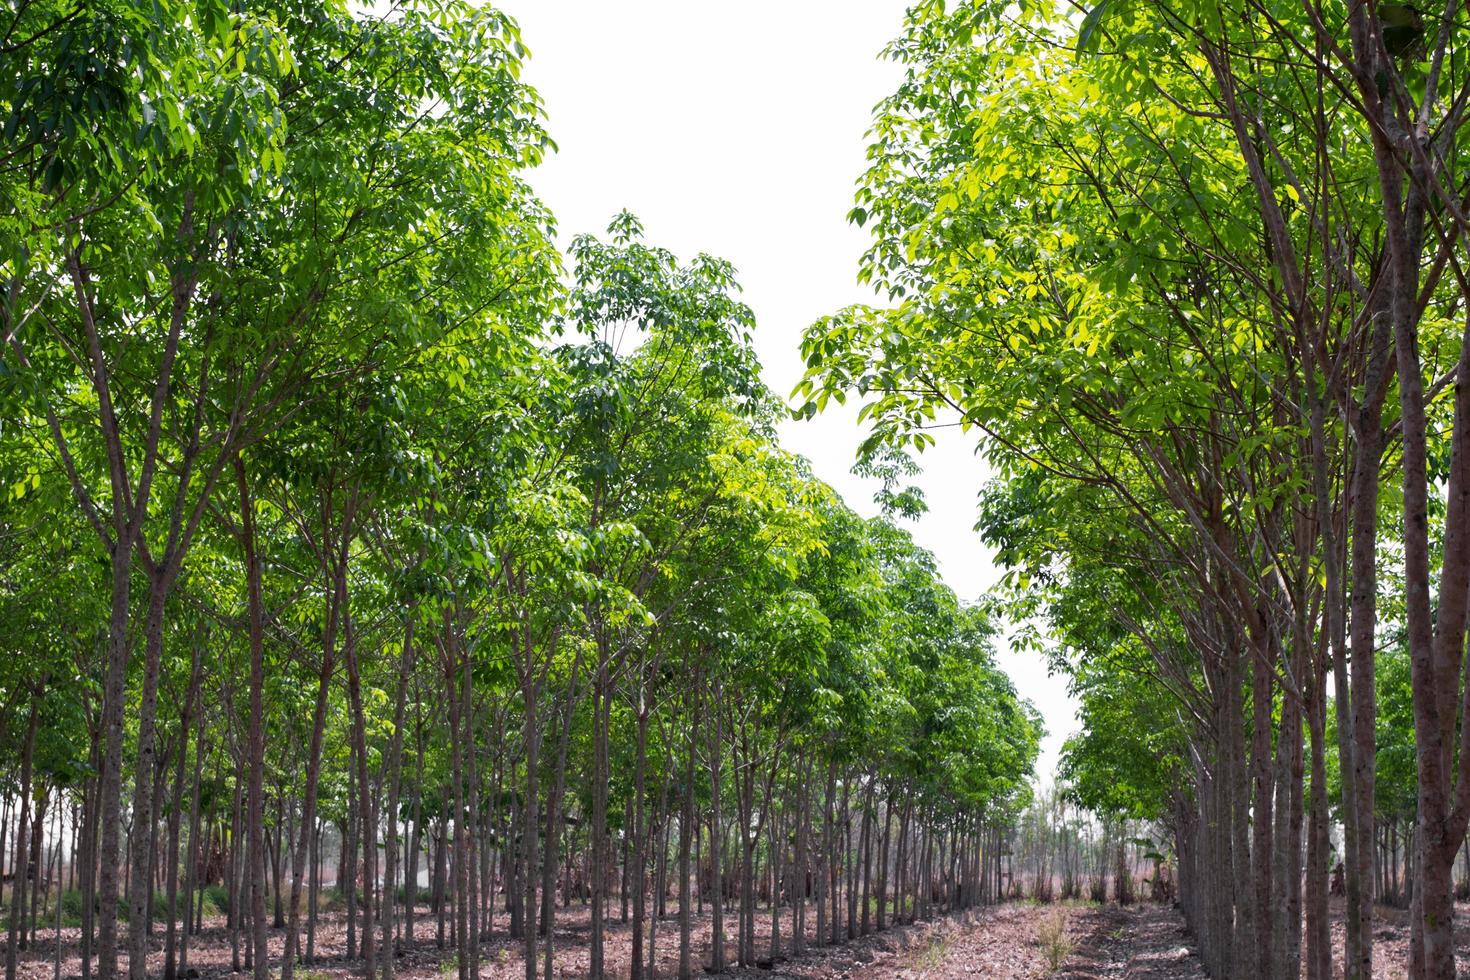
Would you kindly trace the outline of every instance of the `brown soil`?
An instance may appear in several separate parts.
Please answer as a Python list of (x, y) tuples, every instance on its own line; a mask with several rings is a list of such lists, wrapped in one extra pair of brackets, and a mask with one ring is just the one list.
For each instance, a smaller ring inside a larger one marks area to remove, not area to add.
[[(1405, 980), (1409, 975), (1409, 927), (1407, 910), (1378, 905), (1375, 910), (1373, 929), (1374, 943), (1374, 980)], [(1470, 904), (1457, 902), (1455, 912), (1455, 941), (1458, 977), (1470, 977)], [(1331, 901), (1332, 925), (1332, 941), (1334, 949), (1334, 972), (1337, 977), (1342, 975), (1341, 951), (1345, 941), (1342, 917), (1343, 900), (1335, 896)]]
[(1206, 980), (1206, 976), (1177, 910), (1169, 906), (1140, 905), (1124, 908), (1115, 906), (1089, 907), (1078, 910), (1069, 925), (1069, 933), (1075, 937), (1076, 949), (1057, 977), (1061, 980), (1098, 980), (1102, 978), (1124, 978), (1128, 980)]
[[(769, 962), (769, 915), (758, 916), (757, 949), (763, 960), (761, 968), (729, 969), (726, 975), (741, 980), (906, 980), (959, 977), (1024, 980), (1120, 977), (1142, 980), (1195, 980), (1204, 976), (1189, 952), (1177, 911), (1163, 907), (1048, 907), (1014, 903), (890, 929), (831, 947), (813, 948), (799, 957)], [(416, 921), (417, 940), (396, 959), (396, 975), (404, 980), (438, 980), (446, 968), (453, 977), (452, 950), (436, 946), (433, 920), (425, 914)], [(588, 969), (589, 925), (586, 909), (558, 910), (555, 959), (558, 977), (582, 977)], [(360, 964), (345, 961), (345, 921), (339, 912), (318, 926), (318, 962), (308, 967), (314, 980), (362, 975)], [(222, 920), (210, 920), (204, 933), (191, 940), (190, 967), (207, 980), (232, 976), (230, 939)], [(520, 943), (506, 939), (498, 919), (496, 938), (482, 946), (480, 977), (502, 980), (525, 977)], [(54, 975), (55, 941), (49, 929), (21, 956), (21, 980), (48, 980)], [(678, 922), (670, 918), (657, 922), (658, 977), (676, 976), (678, 959)], [(628, 976), (631, 929), (614, 920), (608, 933), (607, 960), (611, 976)], [(694, 920), (693, 938), (697, 971), (708, 963), (711, 931), (709, 911)], [(78, 930), (62, 930), (62, 977), (79, 976)], [(162, 975), (162, 928), (158, 928), (149, 962), (150, 976)], [(1075, 950), (1058, 974), (1051, 972), (1048, 953), (1054, 956)], [(283, 930), (270, 930), (273, 959), (283, 944)], [(727, 952), (733, 960), (733, 917), (726, 917)], [(783, 950), (789, 952), (790, 936), (783, 932)], [(789, 930), (789, 915), (783, 917), (782, 928)]]

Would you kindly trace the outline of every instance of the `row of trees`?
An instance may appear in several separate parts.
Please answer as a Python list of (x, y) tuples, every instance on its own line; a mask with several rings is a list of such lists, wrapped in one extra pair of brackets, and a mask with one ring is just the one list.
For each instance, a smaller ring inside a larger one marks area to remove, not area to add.
[[(1213, 976), (1328, 978), (1334, 966), (1327, 902), (1334, 818), (1343, 824), (1346, 976), (1374, 974), (1372, 907), (1383, 773), (1413, 788), (1411, 977), (1454, 977), (1452, 869), (1470, 817), (1470, 744), (1464, 662), (1470, 575), (1470, 366), (1466, 128), (1470, 65), (1463, 4), (1420, 7), (1392, 2), (1100, 0), (1078, 16), (1063, 4), (975, 2), (918, 4), (889, 53), (907, 68), (902, 85), (877, 110), (868, 170), (852, 218), (874, 230), (863, 273), (892, 303), (844, 310), (806, 333), (811, 411), (839, 392), (866, 392), (871, 452), (925, 446), (934, 420), (980, 429), (996, 477), (983, 493), (981, 528), (1008, 566), (1019, 611), (1036, 616), (1081, 699), (1086, 736), (1071, 747), (1077, 784), (1169, 820), (1180, 863), (1181, 899)], [(1410, 757), (1379, 755), (1376, 668), (1385, 649), (1409, 668)]]
[[(396, 949), (413, 942), (420, 878), (429, 876), (438, 942), (454, 946), (460, 978), (476, 975), (480, 944), (502, 929), (523, 942), (526, 977), (552, 976), (557, 898), (589, 905), (591, 977), (607, 975), (607, 916), (616, 894), (631, 922), (631, 975), (644, 976), (669, 887), (677, 888), (681, 977), (692, 975), (691, 909), (712, 904), (712, 968), (726, 964), (729, 901), (737, 963), (754, 962), (758, 889), (770, 889), (770, 955), (868, 929), (996, 894), (1000, 841), (1026, 795), (1040, 724), (991, 661), (987, 615), (957, 602), (926, 555), (888, 521), (860, 519), (773, 441), (780, 405), (762, 388), (732, 268), (704, 255), (687, 264), (645, 243), (631, 215), (572, 245), (569, 272), (552, 244), (553, 221), (521, 179), (549, 146), (536, 94), (518, 80), (524, 49), (515, 24), (495, 9), (446, 0), (359, 11), (334, 3), (32, 2), (0, 13), (0, 335), (0, 482), (7, 500), (0, 518), (0, 776), (10, 837), (7, 978), (51, 885), (79, 891), (81, 975), (145, 977), (155, 918), (164, 922), (162, 974), (179, 975), (211, 883), (228, 909), (231, 943), (260, 980), (324, 952), (314, 932), (327, 851), (339, 841), (348, 958), (389, 979)], [(271, 956), (269, 894), (285, 952)]]
[(1110, 809), (1091, 811), (1079, 805), (1075, 788), (1062, 782), (1041, 788), (1018, 819), (1011, 847), (1011, 892), (1018, 897), (1028, 897), (1040, 903), (1080, 900), (1128, 904), (1140, 897), (1162, 902), (1173, 898), (1174, 868), (1153, 838), (1157, 829), (1152, 821), (1130, 819)]

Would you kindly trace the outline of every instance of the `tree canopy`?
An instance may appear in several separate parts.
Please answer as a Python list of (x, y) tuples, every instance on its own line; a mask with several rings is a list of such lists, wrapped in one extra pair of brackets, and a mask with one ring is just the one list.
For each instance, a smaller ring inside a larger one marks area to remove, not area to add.
[[(861, 518), (775, 440), (785, 405), (762, 385), (735, 269), (711, 255), (682, 259), (650, 243), (630, 213), (558, 252), (555, 221), (525, 180), (552, 144), (538, 95), (520, 79), (525, 50), (516, 22), (491, 6), (414, 0), (382, 10), (339, 4), (73, 4), (36, 0), (0, 14), (0, 333), (0, 625), (0, 795), (13, 837), (7, 977), (35, 930), (64, 841), (76, 916), (83, 976), (183, 976), (207, 898), (225, 916), (236, 968), (284, 978), (326, 954), (317, 921), (328, 883), (346, 911), (346, 960), (389, 980), (397, 952), (423, 938), (422, 879), (438, 948), (452, 947), (459, 977), (477, 976), (483, 944), (505, 934), (523, 944), (526, 976), (554, 976), (555, 917), (576, 897), (590, 910), (592, 976), (604, 976), (607, 920), (633, 906), (631, 975), (649, 974), (668, 880), (680, 881), (680, 975), (694, 970), (690, 881), (715, 905), (711, 968), (728, 963), (723, 902), (736, 903), (735, 962), (753, 965), (758, 894), (787, 894), (793, 949), (996, 895), (999, 844), (1027, 799), (1042, 726), (994, 662), (989, 614), (957, 600), (927, 555), (889, 518)], [(781, 952), (781, 902), (772, 901), (771, 957)], [(154, 920), (166, 928), (162, 957), (149, 961)]]

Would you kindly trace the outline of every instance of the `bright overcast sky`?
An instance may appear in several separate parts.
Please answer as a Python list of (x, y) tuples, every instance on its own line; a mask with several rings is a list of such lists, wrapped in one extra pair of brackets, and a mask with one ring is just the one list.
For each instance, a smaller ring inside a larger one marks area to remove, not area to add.
[[(702, 251), (733, 261), (757, 321), (756, 343), (767, 383), (784, 397), (801, 378), (800, 335), (808, 323), (847, 304), (874, 300), (855, 280), (866, 233), (846, 222), (855, 180), (864, 168), (865, 134), (873, 105), (898, 85), (899, 68), (876, 55), (901, 28), (904, 0), (751, 0), (737, 5), (688, 0), (498, 0), (517, 19), (532, 55), (524, 77), (542, 93), (558, 150), (530, 179), (557, 218), (564, 240), (580, 232), (603, 232), (611, 215), (626, 207), (643, 221), (647, 240), (686, 258)], [(918, 543), (935, 554), (946, 582), (966, 601), (989, 590), (999, 576), (972, 525), (985, 466), (972, 454), (973, 441), (955, 429), (939, 433), (939, 445), (922, 457), (929, 512), (910, 527)], [(852, 413), (833, 409), (812, 421), (786, 423), (781, 432), (782, 445), (809, 458), (816, 472), (860, 512), (873, 515), (872, 487), (849, 473), (861, 434)], [(1042, 710), (1049, 732), (1039, 772), (1050, 777), (1061, 740), (1076, 727), (1074, 703), (1037, 657), (1003, 651), (1001, 661), (1022, 694)]]

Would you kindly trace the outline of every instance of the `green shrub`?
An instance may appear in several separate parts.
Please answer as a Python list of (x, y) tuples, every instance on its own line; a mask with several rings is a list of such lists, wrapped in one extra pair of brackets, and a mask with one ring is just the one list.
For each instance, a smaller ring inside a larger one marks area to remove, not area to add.
[[(82, 924), (82, 917), (85, 903), (81, 890), (68, 890), (61, 895), (61, 907), (63, 926), (76, 928)], [(226, 903), (227, 894), (223, 888), (212, 886), (205, 892), (204, 915), (214, 915), (218, 911), (215, 902)], [(153, 916), (155, 921), (166, 922), (168, 915), (168, 905), (166, 893), (154, 893)], [(119, 899), (118, 914), (121, 921), (128, 921), (130, 910), (125, 902)], [(183, 906), (184, 897), (181, 891), (179, 898), (178, 915), (181, 920), (186, 912)], [(51, 905), (49, 919), (54, 916), (55, 905)]]
[[(152, 918), (156, 921), (166, 921), (168, 914), (167, 894), (162, 891), (155, 891), (152, 902)], [(118, 903), (118, 918), (122, 921), (129, 921), (131, 914), (131, 903), (120, 896)], [(182, 916), (182, 908), (179, 912)]]
[(209, 885), (204, 888), (204, 915), (214, 914), (223, 915), (229, 914), (230, 904), (230, 897), (228, 889), (222, 885)]
[[(432, 889), (428, 887), (424, 887), (415, 890), (415, 905), (425, 905), (430, 903), (432, 899)], [(405, 886), (400, 885), (395, 891), (395, 900), (402, 905), (406, 900), (407, 895), (410, 893), (409, 889)]]
[(62, 913), (64, 924), (68, 926), (80, 925), (84, 908), (84, 899), (80, 890), (69, 890), (64, 892), (61, 898)]

